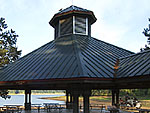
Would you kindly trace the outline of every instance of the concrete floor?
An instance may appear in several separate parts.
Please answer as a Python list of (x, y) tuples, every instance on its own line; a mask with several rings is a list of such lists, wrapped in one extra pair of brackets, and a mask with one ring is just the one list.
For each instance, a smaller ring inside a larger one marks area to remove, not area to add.
[[(39, 111), (38, 110), (31, 110), (31, 111), (21, 111), (20, 113), (73, 113), (73, 111), (71, 110), (64, 109), (60, 111), (59, 110), (51, 110), (51, 111), (44, 110), (43, 109)], [(110, 113), (109, 111), (103, 110), (102, 111), (101, 110), (94, 109), (90, 110), (90, 113)], [(130, 113), (130, 112), (126, 112), (126, 111), (120, 111), (120, 113)], [(83, 113), (83, 110), (80, 110), (80, 112), (79, 113)], [(16, 113), (17, 113), (17, 112)], [(19, 113), (19, 112), (18, 112)]]

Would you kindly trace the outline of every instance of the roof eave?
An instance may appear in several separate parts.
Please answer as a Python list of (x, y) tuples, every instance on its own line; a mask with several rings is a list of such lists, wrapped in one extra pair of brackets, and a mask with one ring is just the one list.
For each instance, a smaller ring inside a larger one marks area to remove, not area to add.
[(1, 81), (0, 83), (0, 87), (6, 86), (4, 87), (11, 86), (9, 87), (18, 86), (25, 86), (28, 85), (26, 86), (34, 85), (38, 85), (36, 84), (40, 85), (55, 84), (55, 85), (64, 84), (64, 83), (67, 84), (76, 84), (74, 83), (79, 84), (83, 83), (81, 84), (94, 83), (111, 83), (113, 79), (111, 78), (96, 78), (80, 77), (81, 78), (75, 77), (77, 78), (65, 78), (49, 79), (46, 80), (44, 79), (38, 80), (40, 79), (36, 80), (25, 80), (9, 81)]

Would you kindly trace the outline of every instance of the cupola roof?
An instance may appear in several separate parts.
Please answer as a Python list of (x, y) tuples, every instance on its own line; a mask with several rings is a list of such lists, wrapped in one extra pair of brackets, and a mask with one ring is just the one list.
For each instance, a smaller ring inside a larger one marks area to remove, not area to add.
[(55, 23), (60, 19), (70, 15), (78, 15), (87, 16), (90, 20), (90, 21), (92, 25), (95, 21), (96, 22), (97, 19), (96, 18), (93, 12), (89, 10), (82, 8), (72, 5), (71, 6), (64, 9), (62, 9), (57, 13), (56, 13), (50, 21), (49, 24), (54, 27), (55, 27)]

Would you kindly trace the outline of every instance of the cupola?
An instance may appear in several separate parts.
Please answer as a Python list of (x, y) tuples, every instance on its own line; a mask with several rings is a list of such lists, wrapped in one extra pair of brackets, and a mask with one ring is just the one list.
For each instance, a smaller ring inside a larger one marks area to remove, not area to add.
[(93, 12), (89, 10), (85, 9), (84, 9), (73, 5), (65, 9), (61, 10), (53, 16), (54, 17), (50, 20), (49, 24), (55, 29), (55, 39), (66, 35), (74, 34), (78, 34), (91, 36), (91, 26), (95, 21), (96, 23), (96, 18)]

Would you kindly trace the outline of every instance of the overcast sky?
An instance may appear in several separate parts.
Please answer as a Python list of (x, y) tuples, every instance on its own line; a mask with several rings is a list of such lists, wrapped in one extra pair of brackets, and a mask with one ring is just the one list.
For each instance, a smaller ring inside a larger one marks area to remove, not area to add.
[[(150, 0), (73, 0), (73, 5), (74, 5), (93, 11), (97, 19), (96, 23), (92, 24), (92, 37), (96, 38), (100, 40), (104, 41), (134, 52), (139, 52), (141, 47), (143, 47), (147, 43), (147, 39), (142, 33), (143, 29), (148, 26), (149, 22), (147, 21), (150, 16)], [(54, 30), (48, 23), (51, 18), (62, 8), (64, 9), (72, 4), (72, 0), (0, 0), (0, 17), (4, 17), (6, 20), (7, 25), (8, 23), (8, 28), (15, 30), (18, 35), (19, 35), (17, 43), (18, 48), (22, 51), (22, 56), (27, 54), (45, 44), (53, 40), (54, 38)]]

